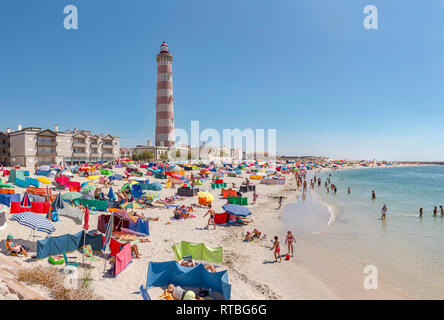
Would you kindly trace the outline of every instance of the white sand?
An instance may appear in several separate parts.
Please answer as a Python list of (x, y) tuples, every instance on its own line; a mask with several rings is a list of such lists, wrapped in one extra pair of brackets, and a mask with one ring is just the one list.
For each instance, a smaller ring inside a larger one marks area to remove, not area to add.
[[(303, 259), (278, 263), (268, 263), (274, 261), (273, 253), (270, 249), (272, 245), (271, 240), (277, 234), (281, 242), (281, 254), (286, 253), (285, 238), (285, 231), (280, 218), (280, 210), (276, 210), (277, 200), (269, 197), (283, 195), (287, 197), (282, 206), (287, 202), (296, 200), (295, 181), (293, 175), (286, 175), (287, 181), (286, 185), (274, 186), (259, 184), (257, 180), (249, 180), (255, 185), (259, 197), (256, 204), (247, 206), (252, 212), (253, 223), (243, 227), (219, 227), (215, 230), (202, 228), (207, 225), (208, 217), (202, 218), (207, 209), (195, 209), (196, 218), (179, 221), (170, 221), (174, 209), (147, 209), (139, 210), (147, 216), (160, 217), (159, 221), (150, 222), (150, 242), (137, 244), (142, 257), (134, 260), (124, 271), (115, 278), (103, 278), (104, 260), (100, 257), (94, 262), (90, 263), (92, 267), (93, 287), (98, 295), (106, 299), (142, 299), (139, 290), (141, 284), (145, 285), (149, 262), (171, 261), (175, 258), (171, 246), (181, 241), (202, 242), (210, 246), (223, 246), (223, 265), (218, 271), (227, 269), (232, 287), (231, 298), (236, 299), (332, 299), (348, 298), (347, 289), (336, 290), (334, 286), (336, 282), (330, 283), (318, 273), (316, 277), (304, 267)], [(8, 226), (0, 232), (0, 240), (5, 239), (7, 234), (13, 234), (16, 239), (28, 239), (29, 229), (8, 218)], [(70, 218), (62, 216), (60, 222), (55, 223), (56, 229), (52, 236), (77, 233), (82, 230), (82, 226), (74, 223)], [(200, 190), (206, 189), (216, 197), (213, 206), (216, 212), (223, 212), (221, 206), (227, 202), (220, 197), (220, 190), (211, 190), (210, 181), (206, 181), (203, 186), (199, 186)], [(266, 239), (253, 243), (242, 242), (246, 232), (255, 228), (267, 235)], [(20, 257), (10, 257), (14, 260), (22, 261), (24, 265), (49, 265), (46, 259), (37, 261)], [(238, 187), (247, 175), (244, 170), (243, 178), (223, 178), (229, 187), (233, 181)], [(161, 199), (175, 194), (176, 190), (163, 188), (159, 193)], [(197, 196), (176, 202), (176, 204), (186, 204), (197, 203)], [(90, 230), (96, 229), (98, 216), (90, 215)], [(345, 274), (338, 265), (332, 266), (326, 261), (320, 261), (320, 264), (325, 262), (325, 268), (334, 267), (338, 273)], [(114, 181), (114, 191), (124, 185), (125, 181)], [(76, 260), (81, 261), (81, 253), (75, 252), (67, 255), (80, 257)], [(77, 176), (72, 180), (83, 182), (88, 180)], [(40, 233), (34, 241), (45, 238), (45, 234)], [(166, 181), (149, 177), (150, 182), (158, 181), (164, 183)], [(355, 291), (354, 298), (366, 298)], [(252, 193), (248, 193), (248, 201), (252, 203)], [(23, 189), (16, 187), (16, 193), (23, 193)], [(113, 172), (122, 173), (123, 169), (114, 169)], [(310, 255), (310, 251), (302, 250), (303, 254)], [(388, 294), (383, 296), (389, 298), (397, 296)], [(333, 271), (329, 269), (327, 274), (331, 275)], [(107, 194), (107, 189), (103, 188), (104, 193)], [(111, 266), (106, 262), (107, 269)], [(295, 254), (300, 254), (296, 248)], [(2, 244), (2, 251), (6, 250)], [(362, 283), (360, 279), (358, 286)]]

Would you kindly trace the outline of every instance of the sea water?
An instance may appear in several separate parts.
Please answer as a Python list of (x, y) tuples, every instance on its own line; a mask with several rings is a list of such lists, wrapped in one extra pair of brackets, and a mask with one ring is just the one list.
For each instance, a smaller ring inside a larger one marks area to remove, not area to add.
[[(398, 289), (411, 298), (444, 298), (444, 220), (441, 216), (439, 206), (444, 204), (444, 166), (417, 166), (410, 167), (368, 168), (362, 169), (329, 171), (315, 174), (323, 180), (320, 187), (316, 186), (314, 190), (309, 189), (305, 201), (300, 201), (284, 211), (282, 219), (295, 233), (300, 240), (315, 241), (317, 246), (325, 250), (334, 251), (343, 258), (378, 267), (378, 275), (392, 287)], [(328, 177), (338, 190), (335, 195), (331, 190), (327, 193), (324, 184)], [(386, 221), (381, 220), (381, 209), (386, 203), (388, 210)], [(434, 206), (438, 207), (437, 217), (432, 216)], [(371, 190), (375, 190), (376, 200), (371, 199)], [(419, 210), (422, 206), (424, 214), (420, 219)], [(309, 180), (314, 174), (310, 174), (307, 181), (309, 187)], [(352, 193), (346, 192), (349, 186)]]

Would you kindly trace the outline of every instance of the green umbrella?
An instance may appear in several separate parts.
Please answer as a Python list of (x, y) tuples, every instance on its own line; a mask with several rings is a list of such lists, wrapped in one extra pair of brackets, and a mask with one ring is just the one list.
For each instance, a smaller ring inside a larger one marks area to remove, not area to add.
[(14, 188), (14, 186), (6, 183), (2, 181), (1, 183), (0, 181), (0, 188)]
[(83, 194), (79, 192), (70, 192), (66, 193), (61, 196), (63, 200), (72, 201), (76, 199), (84, 197), (83, 196)]
[(86, 193), (87, 192), (91, 190), (96, 188), (95, 186), (91, 185), (86, 185), (88, 186), (83, 187), (82, 192)]
[(124, 209), (140, 209), (145, 208), (145, 207), (141, 205), (136, 202), (131, 202), (121, 205), (121, 208)]

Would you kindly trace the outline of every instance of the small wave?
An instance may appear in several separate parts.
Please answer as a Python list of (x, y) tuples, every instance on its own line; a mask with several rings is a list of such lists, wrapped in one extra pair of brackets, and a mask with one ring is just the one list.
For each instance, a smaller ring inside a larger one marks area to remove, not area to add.
[(329, 219), (327, 223), (326, 228), (331, 226), (332, 225), (336, 222), (337, 214), (337, 208), (330, 204), (322, 200), (316, 192), (312, 191), (311, 190), (311, 195), (314, 201), (315, 201), (326, 207), (330, 214)]

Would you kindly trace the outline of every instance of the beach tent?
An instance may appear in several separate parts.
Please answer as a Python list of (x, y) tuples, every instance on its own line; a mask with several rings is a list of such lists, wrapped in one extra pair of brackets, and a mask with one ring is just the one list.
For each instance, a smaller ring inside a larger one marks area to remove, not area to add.
[(0, 205), (0, 230), (2, 230), (7, 227), (6, 217), (5, 206), (1, 204)]
[(91, 244), (92, 250), (97, 251), (101, 250), (102, 246), (102, 235), (92, 235), (88, 233), (84, 230), (83, 230), (76, 234), (66, 234), (61, 236), (53, 237), (49, 237), (43, 240), (37, 240), (37, 251), (36, 258), (41, 259), (46, 258), (53, 255), (59, 255), (65, 252), (72, 252), (80, 248), (85, 244)]
[(84, 194), (79, 192), (68, 192), (64, 194), (60, 197), (64, 200), (70, 201), (74, 201), (74, 200), (82, 198)]
[(181, 242), (172, 246), (175, 256), (175, 260), (181, 260), (185, 256), (192, 256), (192, 259), (199, 263), (210, 263), (219, 266), (222, 264), (222, 247), (209, 247), (202, 243), (194, 243), (185, 241), (181, 241)]
[(108, 199), (112, 201), (115, 201), (116, 199), (116, 197), (114, 193), (112, 188), (110, 187), (108, 194)]
[(230, 300), (231, 292), (231, 286), (229, 283), (228, 274), (227, 270), (219, 272), (208, 272), (203, 264), (199, 264), (193, 267), (186, 267), (182, 266), (175, 261), (169, 261), (167, 262), (149, 262), (146, 285), (146, 290), (155, 287), (163, 287), (173, 283), (176, 286), (196, 288), (199, 289), (212, 289), (213, 292), (220, 294), (222, 299), (226, 300)]

